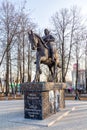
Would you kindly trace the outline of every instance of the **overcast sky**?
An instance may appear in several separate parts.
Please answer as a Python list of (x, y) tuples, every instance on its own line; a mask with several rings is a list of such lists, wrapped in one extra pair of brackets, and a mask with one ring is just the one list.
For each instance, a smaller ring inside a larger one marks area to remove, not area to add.
[[(50, 28), (51, 27), (50, 20), (51, 16), (52, 16), (58, 11), (63, 8), (70, 8), (75, 5), (76, 6), (80, 8), (83, 15), (87, 17), (87, 0), (26, 0), (26, 10), (29, 10), (30, 8), (31, 12), (31, 17), (33, 18), (33, 22), (37, 23), (38, 24), (38, 28), (42, 29), (46, 28)], [(11, 2), (17, 7), (21, 6), (25, 3), (23, 1), (25, 0), (8, 0)], [(0, 0), (0, 5), (2, 2), (3, 1), (7, 1), (5, 0)]]
[[(26, 10), (29, 9), (31, 10), (31, 16), (33, 17), (33, 21), (38, 24), (38, 27), (42, 28), (51, 26), (50, 23), (50, 19), (52, 15), (53, 17), (53, 13), (54, 14), (58, 11), (63, 8), (69, 8), (73, 6), (73, 5), (77, 5), (80, 9), (81, 7), (81, 12), (87, 16), (87, 0), (26, 0), (24, 1), (26, 1)], [(17, 6), (22, 5), (24, 2), (23, 3), (24, 0), (12, 0), (8, 0), (13, 3)], [(5, 0), (0, 0), (0, 4), (2, 1), (7, 1)]]
[(83, 14), (87, 14), (87, 0), (27, 0), (27, 4), (28, 2), (27, 7), (30, 8), (32, 11), (33, 9), (32, 15), (35, 19), (35, 20), (39, 25), (39, 26), (43, 28), (43, 27), (50, 26), (50, 24), (49, 26), (51, 16), (53, 16), (53, 14), (54, 14), (58, 11), (63, 8), (69, 8), (73, 6), (73, 5), (77, 5), (80, 9), (81, 8)]

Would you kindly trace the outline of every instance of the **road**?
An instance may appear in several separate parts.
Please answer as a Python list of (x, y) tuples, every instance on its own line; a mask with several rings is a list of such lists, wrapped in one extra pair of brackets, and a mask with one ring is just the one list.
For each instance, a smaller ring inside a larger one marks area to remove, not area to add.
[[(66, 116), (59, 120), (55, 122), (55, 123), (48, 127), (45, 125), (44, 125), (49, 118), (47, 120), (45, 119), (44, 121), (40, 121), (34, 120), (24, 119), (24, 101), (22, 100), (12, 100), (8, 101), (0, 101), (0, 130), (45, 130), (43, 129), (48, 130), (87, 130), (87, 101), (66, 101), (66, 106), (67, 110), (73, 108), (73, 110), (69, 112)], [(61, 113), (60, 111), (59, 113)]]

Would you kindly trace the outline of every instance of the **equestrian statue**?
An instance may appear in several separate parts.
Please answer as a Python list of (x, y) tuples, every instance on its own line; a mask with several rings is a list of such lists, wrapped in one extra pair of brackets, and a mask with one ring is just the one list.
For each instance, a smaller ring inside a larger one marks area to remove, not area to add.
[(60, 68), (59, 58), (57, 49), (56, 48), (54, 42), (55, 44), (55, 39), (50, 33), (48, 29), (45, 29), (44, 32), (45, 36), (42, 37), (42, 38), (31, 30), (28, 31), (28, 37), (31, 44), (31, 46), (32, 50), (36, 50), (36, 63), (35, 61), (36, 65), (36, 72), (35, 77), (33, 81), (35, 82), (39, 82), (40, 80), (40, 75), (42, 71), (41, 72), (40, 64), (44, 64), (48, 66), (50, 72), (51, 78), (52, 83), (54, 80), (55, 82), (55, 79), (57, 75), (58, 71), (58, 67)]

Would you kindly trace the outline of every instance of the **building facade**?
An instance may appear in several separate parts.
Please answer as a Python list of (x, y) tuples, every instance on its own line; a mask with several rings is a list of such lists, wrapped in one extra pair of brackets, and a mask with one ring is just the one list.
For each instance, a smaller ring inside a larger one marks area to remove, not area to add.
[[(77, 85), (77, 89), (85, 91), (86, 90), (86, 86), (85, 75), (85, 70), (84, 69), (80, 69), (80, 67), (78, 67), (78, 76)], [(75, 90), (76, 88), (76, 68), (77, 70), (76, 64), (73, 65), (72, 78), (72, 86)]]

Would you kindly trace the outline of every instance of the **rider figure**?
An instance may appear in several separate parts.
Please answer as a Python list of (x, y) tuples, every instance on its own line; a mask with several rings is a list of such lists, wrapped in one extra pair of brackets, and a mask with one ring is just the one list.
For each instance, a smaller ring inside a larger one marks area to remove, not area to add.
[(44, 34), (46, 35), (42, 37), (43, 40), (47, 45), (50, 51), (51, 56), (52, 60), (53, 62), (54, 60), (54, 50), (53, 46), (55, 45), (53, 45), (55, 41), (55, 39), (50, 33), (48, 29), (44, 29)]

